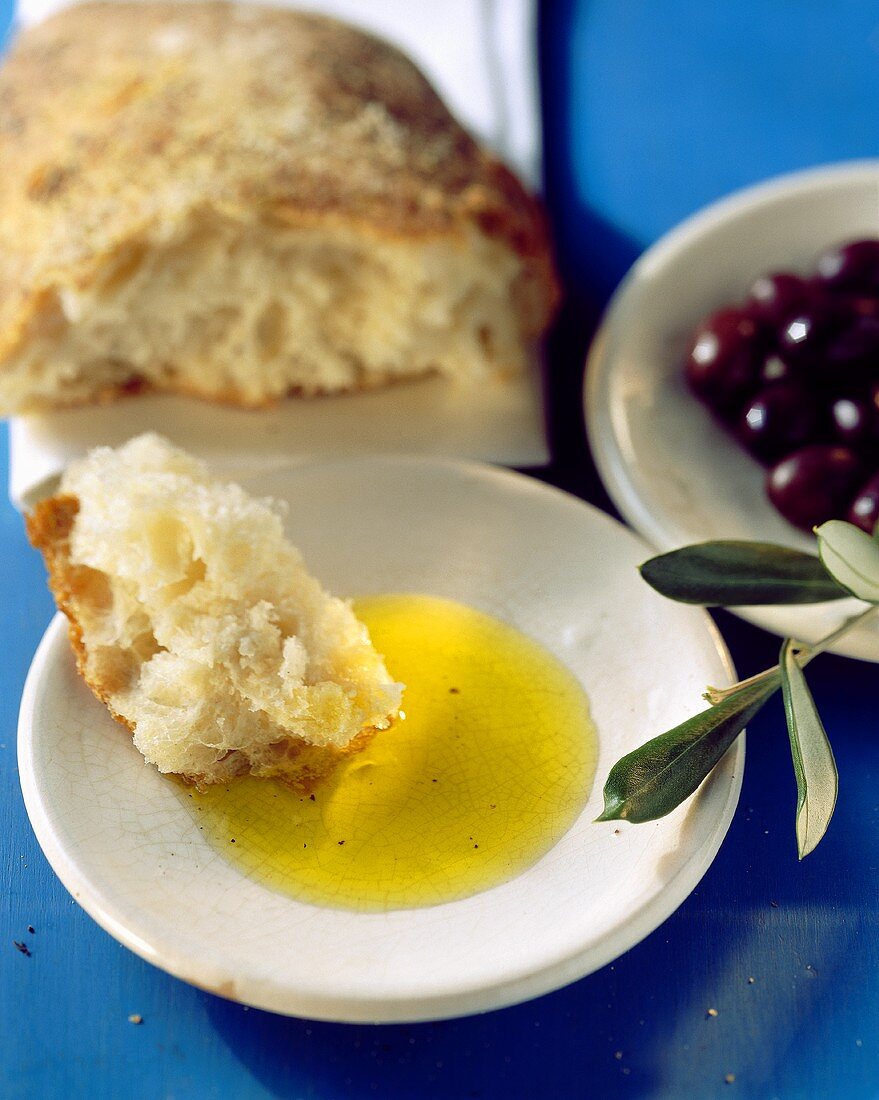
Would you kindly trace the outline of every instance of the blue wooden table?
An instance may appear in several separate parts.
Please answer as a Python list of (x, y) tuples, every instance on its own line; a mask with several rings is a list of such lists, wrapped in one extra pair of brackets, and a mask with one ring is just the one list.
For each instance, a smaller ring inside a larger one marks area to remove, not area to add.
[[(30, 831), (18, 788), (15, 755), (16, 708), (30, 657), (52, 612), (39, 561), (26, 545), (20, 518), (4, 502), (0, 507), (0, 619), (4, 641), (0, 671), (0, 1096), (29, 1098), (370, 1097), (788, 1097), (879, 1096), (879, 740), (875, 715), (876, 666), (825, 657), (814, 666), (814, 689), (837, 753), (842, 797), (830, 832), (816, 854), (797, 864), (793, 832), (795, 794), (781, 709), (772, 705), (751, 725), (742, 801), (726, 842), (703, 882), (670, 920), (616, 963), (554, 995), (482, 1017), (413, 1026), (341, 1026), (286, 1019), (224, 1001), (173, 980), (120, 947), (76, 906), (49, 869)], [(572, 297), (553, 340), (555, 460), (547, 479), (608, 508), (587, 453), (578, 406), (582, 354), (599, 309), (636, 254), (684, 215), (730, 189), (786, 169), (879, 152), (879, 4), (856, 0), (553, 0), (542, 7), (541, 41), (548, 155), (547, 189)], [(775, 662), (778, 640), (723, 615), (719, 622), (742, 675)], [(14, 948), (12, 940), (27, 941), (29, 958)]]

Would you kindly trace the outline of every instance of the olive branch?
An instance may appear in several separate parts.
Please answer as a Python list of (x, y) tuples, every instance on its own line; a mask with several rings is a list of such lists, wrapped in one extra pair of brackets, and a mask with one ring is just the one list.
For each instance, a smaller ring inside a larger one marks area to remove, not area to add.
[(767, 543), (726, 540), (701, 543), (652, 558), (641, 567), (641, 575), (658, 593), (680, 602), (716, 607), (817, 603), (853, 596), (870, 605), (819, 641), (809, 645), (790, 638), (783, 640), (778, 665), (725, 689), (707, 688), (705, 695), (710, 707), (624, 756), (611, 769), (604, 788), (605, 805), (599, 821), (623, 819), (634, 823), (662, 818), (694, 793), (752, 718), (780, 688), (782, 695), (797, 787), (796, 833), (799, 859), (813, 850), (826, 832), (837, 801), (838, 775), (830, 743), (809, 689), (804, 672), (809, 663), (877, 610), (879, 603), (879, 541), (850, 523), (833, 519), (817, 528), (818, 556)]

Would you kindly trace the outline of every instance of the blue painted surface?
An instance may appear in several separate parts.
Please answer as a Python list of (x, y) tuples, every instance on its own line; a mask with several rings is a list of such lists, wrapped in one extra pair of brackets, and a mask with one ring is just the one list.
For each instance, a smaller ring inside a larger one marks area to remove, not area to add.
[(551, 173), (561, 185), (556, 208), (568, 219), (560, 244), (573, 271), (603, 294), (611, 289), (640, 250), (698, 207), (749, 182), (801, 167), (878, 153), (879, 145), (879, 6), (872, 0), (663, 0), (554, 0), (543, 5), (545, 29), (551, 31), (550, 106), (558, 111), (552, 131), (556, 150), (566, 150), (561, 181), (558, 161), (550, 156)]
[[(30, 832), (19, 794), (14, 752), (17, 705), (29, 660), (52, 610), (39, 561), (26, 545), (18, 516), (3, 502), (0, 513), (0, 757), (0, 1093), (5, 1097), (343, 1098), (595, 1097), (879, 1097), (879, 741), (875, 729), (875, 666), (824, 657), (809, 674), (838, 755), (842, 796), (830, 834), (803, 865), (796, 862), (793, 835), (795, 793), (781, 711), (773, 705), (752, 725), (741, 806), (720, 854), (698, 889), (667, 923), (616, 963), (566, 989), (525, 1005), (477, 1018), (416, 1026), (348, 1027), (284, 1019), (219, 1000), (164, 975), (117, 945), (72, 902), (49, 869)], [(547, 96), (548, 190), (569, 280), (576, 293), (555, 342), (555, 462), (549, 478), (603, 505), (605, 498), (585, 455), (575, 396), (587, 327), (607, 292), (634, 256), (670, 224), (723, 191), (784, 169), (855, 155), (879, 155), (877, 5), (836, 0), (726, 0), (700, 4), (678, 0), (556, 0), (544, 6), (543, 49)], [(778, 642), (724, 615), (719, 620), (741, 673), (749, 674), (776, 660)], [(13, 938), (30, 944), (29, 959), (12, 948)], [(142, 1026), (127, 1023), (129, 1013), (143, 1014)], [(3, 438), (0, 485), (6, 477)]]
[(0, 0), (0, 48), (4, 47), (11, 30), (12, 22), (15, 6), (15, 0)]

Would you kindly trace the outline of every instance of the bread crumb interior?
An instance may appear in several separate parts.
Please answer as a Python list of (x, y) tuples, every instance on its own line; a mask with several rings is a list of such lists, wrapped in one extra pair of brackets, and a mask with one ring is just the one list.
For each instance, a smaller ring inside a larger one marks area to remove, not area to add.
[[(248, 496), (239, 486), (215, 483), (201, 464), (152, 434), (135, 439), (116, 451), (101, 447), (67, 470), (60, 491), (79, 502), (69, 539), (69, 569), (76, 571), (75, 613), (82, 636), (86, 679), (103, 692), (111, 709), (133, 728), (135, 745), (160, 771), (181, 774), (202, 783), (219, 782), (246, 771), (265, 776), (302, 770), (297, 757), (309, 747), (331, 753), (347, 750), (364, 730), (386, 727), (399, 708), (402, 686), (391, 679), (366, 630), (347, 603), (326, 593), (285, 536), (280, 507)], [(315, 758), (314, 772), (326, 762)]]
[(462, 381), (476, 381), (492, 373), (517, 371), (523, 367), (522, 319), (534, 308), (526, 300), (531, 292), (520, 260), (505, 247), (473, 231), (467, 239), (443, 237), (428, 241), (373, 239), (339, 229), (289, 228), (204, 215), (188, 220), (186, 228), (163, 240), (160, 228), (119, 248), (81, 288), (66, 286), (43, 294), (40, 308), (0, 377), (0, 404), (10, 408), (80, 403), (144, 384), (159, 390), (180, 391), (251, 406), (268, 404), (290, 393), (313, 395), (373, 387), (395, 379), (438, 373)]

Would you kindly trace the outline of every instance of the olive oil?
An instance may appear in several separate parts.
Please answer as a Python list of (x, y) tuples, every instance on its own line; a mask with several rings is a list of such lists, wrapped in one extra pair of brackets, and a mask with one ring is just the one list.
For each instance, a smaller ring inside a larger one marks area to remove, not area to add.
[(586, 697), (572, 673), (535, 642), (494, 618), (455, 602), (419, 595), (389, 595), (359, 599), (354, 605), (393, 676), (406, 684), (402, 716), (389, 730), (378, 733), (365, 750), (345, 761), (311, 796), (299, 795), (277, 782), (247, 778), (186, 799), (206, 837), (247, 875), (272, 889), (313, 904), (368, 912), (432, 905), (465, 897), (505, 882), (533, 864), (559, 840), (579, 814), (589, 793), (595, 770), (596, 745)]

